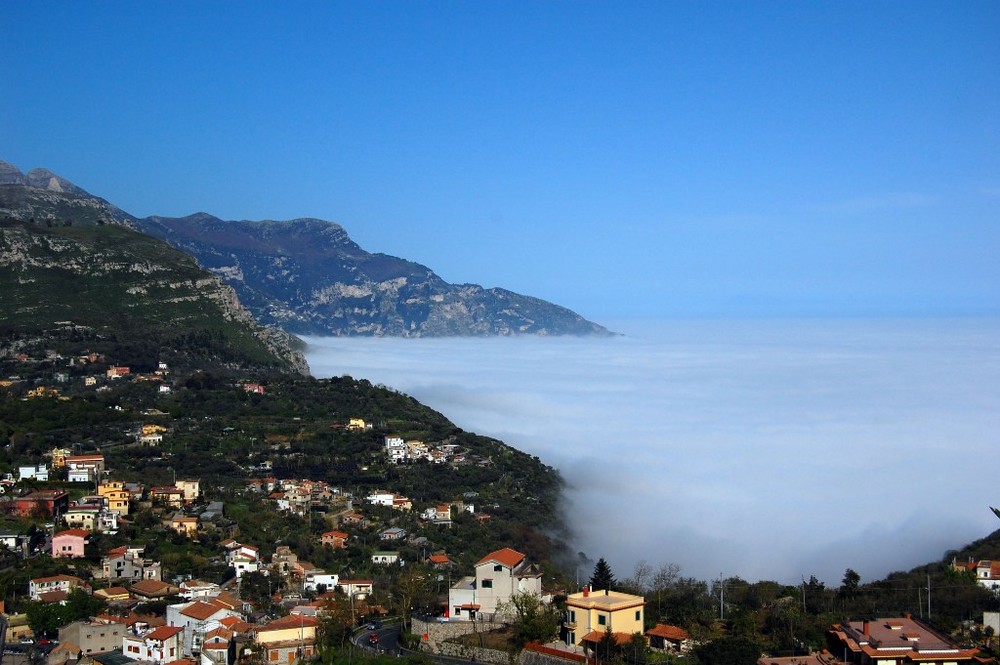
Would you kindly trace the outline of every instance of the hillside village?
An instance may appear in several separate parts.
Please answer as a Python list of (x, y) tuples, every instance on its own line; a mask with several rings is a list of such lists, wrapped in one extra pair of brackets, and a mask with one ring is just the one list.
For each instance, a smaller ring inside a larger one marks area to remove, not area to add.
[[(502, 461), (512, 450), (473, 439), (446, 424), (387, 419), (383, 406), (373, 411), (316, 412), (298, 389), (277, 377), (224, 376), (190, 369), (175, 372), (166, 360), (140, 370), (97, 354), (64, 357), (55, 351), (33, 356), (23, 352), (5, 361), (0, 390), (7, 470), (2, 479), (5, 642), (11, 655), (29, 655), (33, 662), (120, 665), (127, 663), (226, 665), (335, 659), (353, 635), (378, 634), (369, 627), (400, 624), (410, 651), (505, 663), (514, 643), (522, 660), (558, 665), (592, 659), (631, 662), (711, 662), (711, 645), (740, 645), (738, 630), (702, 617), (686, 621), (643, 593), (642, 580), (595, 579), (579, 588), (553, 563), (560, 551), (517, 524), (537, 514), (540, 502), (555, 501), (559, 487), (516, 482)], [(906, 613), (827, 625), (822, 643), (793, 658), (759, 656), (762, 663), (984, 662), (1000, 616), (990, 610), (962, 642), (922, 619)], [(950, 568), (995, 599), (1000, 583), (1000, 563), (956, 559)], [(494, 632), (509, 637), (499, 652), (483, 636)], [(36, 432), (17, 423), (37, 423), (39, 413), (49, 420)], [(673, 579), (673, 598), (690, 581)], [(983, 640), (978, 647), (968, 640), (977, 629)], [(263, 415), (288, 394), (295, 398)], [(721, 662), (740, 662), (731, 651)]]

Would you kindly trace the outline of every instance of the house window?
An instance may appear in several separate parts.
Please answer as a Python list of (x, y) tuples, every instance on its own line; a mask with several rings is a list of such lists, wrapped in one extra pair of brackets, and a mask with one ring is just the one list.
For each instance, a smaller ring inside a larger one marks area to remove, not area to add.
[(503, 570), (503, 566), (500, 564), (495, 564), (493, 568), (494, 572), (500, 572)]
[(606, 625), (607, 619), (607, 617), (603, 615), (598, 615), (598, 624), (604, 626), (602, 625)]
[(640, 611), (636, 611), (635, 614), (635, 620), (638, 621), (640, 620)]
[(569, 613), (569, 620), (571, 623), (575, 623), (576, 619), (575, 612), (574, 610), (570, 610)]
[(492, 579), (484, 579), (482, 582), (482, 588), (492, 588)]

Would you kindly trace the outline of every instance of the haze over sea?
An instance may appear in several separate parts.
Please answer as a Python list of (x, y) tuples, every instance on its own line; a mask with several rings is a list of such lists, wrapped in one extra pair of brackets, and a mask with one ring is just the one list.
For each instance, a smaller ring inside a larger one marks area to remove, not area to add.
[(708, 580), (721, 575), (794, 582), (812, 575), (836, 585), (850, 566), (868, 580), (934, 560), (1000, 526), (988, 507), (1000, 502), (990, 464), (1000, 441), (1000, 319), (932, 320), (742, 320), (624, 321), (610, 326), (624, 335), (611, 338), (307, 338), (309, 361), (315, 376), (353, 375), (398, 389), (442, 412), (460, 427), (499, 438), (558, 468), (568, 482), (567, 513), (576, 548), (592, 558), (606, 557), (619, 577), (630, 575), (637, 561), (680, 564), (682, 575)]

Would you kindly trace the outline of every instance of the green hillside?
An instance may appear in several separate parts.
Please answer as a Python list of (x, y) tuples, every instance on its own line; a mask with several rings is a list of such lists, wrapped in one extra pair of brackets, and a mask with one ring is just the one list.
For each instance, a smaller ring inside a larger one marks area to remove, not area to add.
[(155, 239), (117, 225), (51, 225), (7, 219), (0, 221), (0, 309), (4, 314), (0, 328), (0, 341), (7, 350), (28, 350), (39, 345), (60, 352), (87, 340), (91, 351), (103, 352), (113, 348), (121, 363), (148, 367), (163, 359), (176, 363), (201, 363), (291, 369), (295, 363), (288, 349), (281, 346), (279, 334), (266, 332), (240, 306), (233, 291), (200, 269), (191, 257)]

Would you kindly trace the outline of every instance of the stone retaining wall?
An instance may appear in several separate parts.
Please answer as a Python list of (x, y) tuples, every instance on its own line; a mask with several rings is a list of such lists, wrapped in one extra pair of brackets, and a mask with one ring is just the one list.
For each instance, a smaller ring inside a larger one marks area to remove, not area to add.
[[(414, 634), (422, 636), (421, 645), (421, 650), (459, 657), (471, 657), (473, 651), (490, 651), (462, 645), (447, 643), (446, 640), (452, 639), (478, 631), (483, 632), (501, 628), (507, 624), (493, 622), (479, 621), (475, 622), (467, 621), (454, 621), (444, 622), (426, 621), (413, 617), (411, 630)], [(504, 652), (494, 652), (504, 654), (504, 659), (500, 661), (477, 656), (477, 660), (493, 663), (507, 663), (509, 659)], [(462, 654), (446, 653), (443, 648), (465, 650)]]

